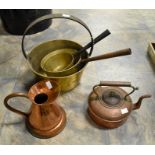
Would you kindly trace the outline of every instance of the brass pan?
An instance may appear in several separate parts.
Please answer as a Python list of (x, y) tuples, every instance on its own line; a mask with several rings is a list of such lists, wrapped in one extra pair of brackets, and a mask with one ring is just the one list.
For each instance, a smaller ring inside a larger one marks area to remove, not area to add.
[(41, 60), (41, 64), (40, 64), (42, 69), (46, 72), (48, 73), (46, 74), (51, 73), (55, 72), (58, 73), (70, 68), (70, 67), (74, 65), (74, 59), (72, 54), (69, 53), (75, 53), (76, 51), (75, 49), (63, 48), (65, 49), (60, 49), (53, 51), (48, 54)]
[[(60, 85), (61, 91), (66, 92), (64, 91), (68, 91), (76, 87), (80, 82), (81, 77), (84, 69), (86, 67), (87, 63), (85, 62), (81, 64), (76, 67), (76, 70), (73, 72), (65, 76), (64, 75), (60, 76), (49, 76), (44, 72), (40, 66), (41, 61), (44, 56), (51, 52), (57, 50), (55, 49), (60, 49), (61, 46), (62, 50), (64, 48), (76, 49), (78, 50), (82, 48), (83, 47), (75, 42), (67, 40), (54, 40), (52, 41), (45, 42), (41, 44), (30, 51), (32, 52), (27, 55), (27, 57), (29, 66), (34, 73), (39, 77), (45, 79), (50, 79), (54, 80)], [(90, 57), (86, 51), (81, 55), (82, 59)]]
[(47, 76), (47, 74), (43, 71), (41, 67), (40, 68), (41, 61), (46, 55), (53, 51), (62, 49), (67, 48), (78, 50), (82, 49), (82, 46), (72, 41), (66, 40), (58, 40), (48, 41), (41, 44), (34, 48), (28, 53), (25, 51), (24, 42), (25, 37), (28, 31), (34, 26), (40, 22), (44, 21), (44, 20), (60, 18), (67, 19), (74, 21), (82, 25), (88, 32), (90, 36), (91, 40), (91, 45), (89, 53), (87, 53), (86, 49), (81, 55), (82, 59), (87, 58), (92, 54), (93, 48), (93, 44), (94, 42), (92, 34), (90, 30), (86, 24), (82, 21), (76, 17), (70, 15), (62, 14), (52, 14), (44, 16), (43, 16), (37, 19), (31, 23), (30, 24), (26, 29), (23, 35), (22, 42), (22, 51), (25, 58), (26, 58), (31, 69), (37, 76), (45, 79), (49, 78), (50, 79), (57, 81), (61, 88), (61, 91), (68, 91), (74, 88), (79, 84), (83, 70), (87, 63), (82, 63), (84, 64), (79, 65), (76, 71), (66, 76)]
[[(79, 63), (81, 58), (81, 54), (86, 50), (91, 47), (91, 42), (88, 43), (88, 44), (83, 47), (83, 48), (78, 51), (74, 49), (64, 48), (66, 49), (61, 49), (54, 51), (53, 51), (44, 57), (41, 62), (41, 67), (49, 76), (52, 73), (54, 75), (53, 73), (55, 73), (56, 76), (60, 74), (62, 75), (64, 73), (65, 74)], [(110, 34), (111, 34), (109, 30), (106, 30), (103, 32), (95, 38), (94, 39), (94, 45), (106, 37)], [(61, 73), (62, 71), (63, 73)]]
[[(85, 62), (86, 63), (93, 61), (101, 60), (106, 59), (112, 58), (120, 56), (130, 55), (131, 53), (131, 49), (129, 48), (125, 49), (123, 49), (118, 51), (112, 52), (105, 54), (93, 57), (88, 58), (84, 58), (84, 59), (80, 57), (77, 63), (72, 65), (71, 67), (65, 70), (58, 72), (46, 72), (47, 76), (51, 76), (58, 77), (67, 76), (73, 74), (78, 71), (79, 67), (83, 65), (82, 64)], [(72, 55), (74, 53), (71, 49), (70, 54)], [(51, 62), (51, 66), (55, 66), (55, 64)], [(64, 59), (63, 62), (64, 60), (67, 64), (67, 60)]]

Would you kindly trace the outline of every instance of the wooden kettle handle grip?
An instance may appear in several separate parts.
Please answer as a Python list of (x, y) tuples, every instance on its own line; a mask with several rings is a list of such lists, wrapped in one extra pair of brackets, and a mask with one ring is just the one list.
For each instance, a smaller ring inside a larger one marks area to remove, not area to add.
[(118, 86), (123, 87), (131, 87), (131, 83), (130, 82), (116, 81), (101, 81), (99, 85), (102, 86), (117, 86), (120, 87)]

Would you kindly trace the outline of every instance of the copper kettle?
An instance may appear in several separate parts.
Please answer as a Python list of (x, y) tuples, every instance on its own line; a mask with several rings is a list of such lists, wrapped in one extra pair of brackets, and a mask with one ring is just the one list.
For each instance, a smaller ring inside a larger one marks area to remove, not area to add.
[[(132, 110), (135, 110), (140, 108), (142, 100), (145, 98), (148, 98), (152, 96), (150, 95), (144, 95), (140, 97), (138, 101), (134, 104), (133, 105), (132, 100), (130, 96), (129, 95), (133, 93), (133, 92), (139, 88), (132, 86), (130, 82), (110, 81), (103, 81), (99, 84), (94, 86), (93, 89), (93, 90), (89, 96), (88, 103), (89, 104), (88, 108), (88, 112), (93, 121), (97, 124), (103, 127), (108, 128), (116, 128), (122, 125), (127, 119)], [(133, 90), (129, 93), (128, 93), (121, 88), (119, 87), (131, 87), (132, 89)]]
[[(64, 110), (57, 103), (56, 98), (58, 97), (59, 93), (60, 92), (59, 87), (55, 81), (49, 80), (45, 80), (37, 83), (32, 86), (29, 90), (28, 94), (18, 93), (13, 93), (9, 95), (4, 99), (4, 103), (7, 108), (12, 111), (18, 114), (22, 115), (26, 117), (26, 126), (29, 132), (33, 135), (39, 138), (47, 138), (52, 137), (56, 135), (61, 131), (62, 131), (65, 126), (66, 122), (66, 115)], [(30, 110), (28, 113), (23, 112), (19, 110), (15, 109), (10, 105), (8, 104), (8, 100), (14, 97), (25, 97), (29, 99), (32, 103)]]

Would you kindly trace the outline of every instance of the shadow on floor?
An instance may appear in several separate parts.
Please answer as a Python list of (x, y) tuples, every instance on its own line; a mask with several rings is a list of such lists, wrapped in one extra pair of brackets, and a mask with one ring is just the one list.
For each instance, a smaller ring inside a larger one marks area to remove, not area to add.
[(1, 124), (2, 128), (4, 126), (17, 125), (22, 124), (24, 121), (24, 119), (22, 119), (17, 121), (11, 122), (6, 122), (5, 124), (5, 122)]

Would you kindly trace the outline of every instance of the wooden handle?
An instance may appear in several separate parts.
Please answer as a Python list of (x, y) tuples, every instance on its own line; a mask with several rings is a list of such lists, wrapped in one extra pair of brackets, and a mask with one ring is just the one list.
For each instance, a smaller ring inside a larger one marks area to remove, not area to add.
[(7, 109), (11, 110), (11, 111), (21, 115), (28, 116), (28, 113), (23, 112), (19, 110), (15, 109), (8, 104), (8, 100), (14, 97), (24, 97), (28, 98), (28, 96), (22, 93), (13, 93), (11, 94), (6, 97), (5, 97), (4, 101), (4, 105), (5, 105)]
[(87, 62), (99, 60), (111, 58), (120, 56), (131, 55), (131, 53), (132, 53), (130, 48), (126, 48), (128, 49), (125, 49), (113, 52), (101, 55), (89, 58), (85, 59), (82, 59), (81, 62)]
[(105, 38), (111, 34), (111, 33), (108, 29), (106, 30), (99, 35), (99, 36), (94, 39), (94, 44), (98, 43), (99, 41)]
[(129, 82), (115, 81), (101, 81), (99, 85), (102, 86), (117, 86), (120, 87), (118, 86), (123, 87), (131, 87), (131, 83)]
[[(105, 38), (112, 33), (107, 29), (108, 30), (106, 30), (103, 32), (98, 36), (94, 39), (94, 44), (98, 43), (99, 41)], [(92, 46), (92, 42), (89, 42), (88, 44), (81, 49), (80, 50), (77, 54), (79, 55), (84, 51)]]

